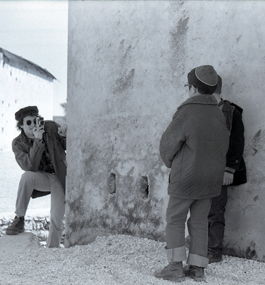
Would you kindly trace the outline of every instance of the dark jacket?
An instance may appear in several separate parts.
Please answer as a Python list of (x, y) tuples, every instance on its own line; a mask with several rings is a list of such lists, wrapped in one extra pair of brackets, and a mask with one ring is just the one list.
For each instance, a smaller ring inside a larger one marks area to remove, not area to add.
[[(12, 149), (15, 155), (15, 158), (20, 167), (25, 171), (41, 171), (41, 163), (42, 155), (45, 150), (45, 144), (47, 147), (54, 170), (64, 190), (65, 189), (66, 167), (66, 138), (61, 137), (58, 133), (58, 129), (59, 125), (52, 121), (45, 121), (43, 139), (45, 143), (39, 142), (39, 140), (33, 140), (27, 137), (22, 130), (20, 135), (13, 140), (12, 145)], [(35, 199), (35, 194), (39, 192), (34, 191), (33, 196)], [(42, 196), (41, 191), (39, 194), (41, 194), (36, 196)]]
[(245, 143), (244, 136), (244, 126), (242, 118), (243, 109), (236, 105), (226, 100), (219, 102), (222, 106), (222, 110), (225, 116), (226, 120), (227, 127), (230, 132), (230, 141), (228, 151), (226, 157), (226, 166), (235, 169), (234, 179), (231, 185), (233, 186), (243, 184), (247, 182), (246, 169), (245, 163), (243, 157), (244, 147)]
[(215, 97), (211, 95), (199, 95), (190, 98), (183, 103), (177, 110), (173, 117), (173, 119), (162, 136), (160, 143), (160, 154), (163, 161), (168, 168), (171, 168), (170, 179), (168, 189), (168, 195), (184, 199), (202, 199), (214, 197), (220, 195), (226, 160), (226, 155), (228, 147), (230, 134), (226, 126), (225, 119), (222, 112), (218, 107)]

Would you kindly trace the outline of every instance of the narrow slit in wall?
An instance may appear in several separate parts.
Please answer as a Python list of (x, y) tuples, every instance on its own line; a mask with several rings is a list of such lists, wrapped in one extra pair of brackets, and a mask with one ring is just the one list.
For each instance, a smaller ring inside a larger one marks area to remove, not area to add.
[(114, 173), (110, 173), (108, 179), (108, 190), (110, 194), (112, 194), (116, 193), (116, 174)]
[(148, 198), (149, 194), (149, 184), (148, 177), (146, 176), (142, 176), (140, 179), (140, 192), (143, 198)]

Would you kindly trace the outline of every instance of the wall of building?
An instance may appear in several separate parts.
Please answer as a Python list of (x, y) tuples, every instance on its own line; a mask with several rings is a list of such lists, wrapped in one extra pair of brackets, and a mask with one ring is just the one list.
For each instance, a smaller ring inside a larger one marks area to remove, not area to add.
[(0, 129), (0, 151), (10, 150), (12, 141), (20, 132), (16, 129), (15, 112), (24, 107), (37, 105), (40, 113), (45, 119), (52, 119), (53, 113), (53, 82), (49, 81), (6, 64), (0, 59)]
[(168, 199), (167, 188), (169, 170), (163, 164), (159, 155), (159, 141), (162, 133), (170, 122), (178, 105), (188, 97), (184, 85), (187, 81), (186, 75), (193, 67), (204, 64), (212, 64), (223, 79), (223, 97), (236, 103), (244, 109), (243, 115), (246, 141), (245, 154), (249, 183), (230, 189), (226, 215), (227, 221), (225, 243), (228, 253), (264, 261), (265, 249), (263, 238), (265, 231), (262, 226), (265, 217), (264, 202), (265, 197), (264, 184), (264, 142), (265, 138), (263, 86), (265, 53), (263, 49), (264, 43), (263, 15), (265, 10), (265, 3), (261, 1), (114, 1), (70, 1), (69, 7), (68, 86), (68, 166), (67, 189), (66, 230), (66, 246), (89, 243), (96, 235), (122, 233), (164, 240), (165, 214)]

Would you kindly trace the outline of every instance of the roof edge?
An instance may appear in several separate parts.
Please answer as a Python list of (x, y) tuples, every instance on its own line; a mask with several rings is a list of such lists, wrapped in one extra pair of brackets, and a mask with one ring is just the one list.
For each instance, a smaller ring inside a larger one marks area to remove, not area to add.
[(56, 80), (56, 79), (51, 73), (34, 63), (21, 57), (14, 54), (0, 47), (0, 51), (3, 55), (3, 64), (7, 64), (11, 66), (19, 69), (29, 73), (47, 80), (50, 81)]

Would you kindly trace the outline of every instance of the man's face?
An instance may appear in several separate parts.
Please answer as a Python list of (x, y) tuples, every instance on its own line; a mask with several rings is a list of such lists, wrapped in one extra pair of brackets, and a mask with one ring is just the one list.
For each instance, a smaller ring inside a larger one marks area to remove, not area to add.
[(24, 117), (23, 121), (23, 125), (21, 127), (24, 131), (25, 135), (30, 138), (34, 139), (33, 129), (36, 127), (36, 120), (37, 116), (33, 116), (29, 115), (29, 116)]

